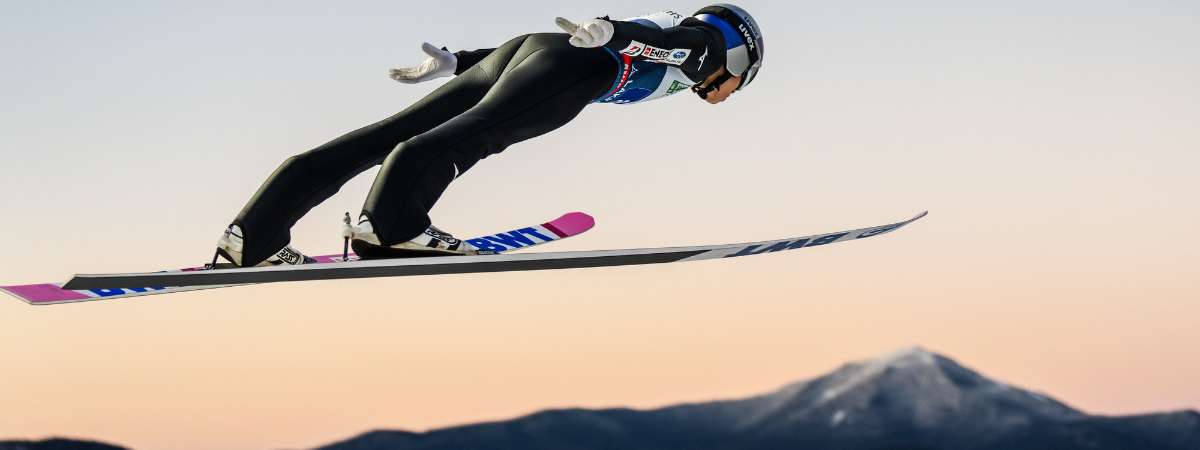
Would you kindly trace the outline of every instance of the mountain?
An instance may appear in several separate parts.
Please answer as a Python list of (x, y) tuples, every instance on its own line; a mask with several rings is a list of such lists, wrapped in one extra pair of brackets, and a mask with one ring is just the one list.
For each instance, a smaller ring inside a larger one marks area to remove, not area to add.
[(744, 450), (790, 448), (887, 450), (892, 449), (1039, 449), (1072, 450), (1140, 449), (1145, 450), (1200, 449), (1200, 413), (1189, 411), (1117, 417), (1087, 415), (1047, 396), (988, 379), (946, 357), (914, 347), (869, 361), (848, 364), (824, 376), (792, 384), (767, 394), (744, 399), (679, 405), (651, 410), (613, 409), (569, 409), (545, 411), (511, 420), (454, 427), (419, 433), (400, 431), (373, 431), (317, 450), (553, 449), (558, 450), (628, 449)]
[[(1130, 416), (1096, 416), (1083, 413), (1048, 396), (992, 380), (945, 357), (916, 347), (871, 360), (848, 364), (824, 376), (791, 384), (766, 394), (743, 399), (685, 404), (650, 410), (616, 409), (567, 409), (546, 411), (506, 421), (461, 426), (420, 433), (401, 431), (373, 431), (316, 450), (467, 450), (514, 449), (597, 450), (601, 449), (658, 450), (853, 449), (876, 450), (1007, 450), (1012, 449), (1079, 450), (1200, 450), (1200, 414), (1194, 410)], [(41, 441), (0, 441), (0, 450), (120, 450), (124, 448), (93, 442), (53, 439)]]
[(53, 438), (39, 441), (0, 441), (0, 450), (128, 450), (124, 448), (92, 441), (75, 440), (60, 438)]

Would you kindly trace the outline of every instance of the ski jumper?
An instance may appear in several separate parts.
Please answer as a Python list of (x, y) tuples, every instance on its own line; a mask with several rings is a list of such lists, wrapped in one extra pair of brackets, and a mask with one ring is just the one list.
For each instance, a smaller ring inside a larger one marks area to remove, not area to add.
[(543, 33), (519, 36), (494, 49), (457, 52), (456, 76), (411, 106), (386, 119), (347, 134), (307, 152), (288, 158), (263, 184), (234, 220), (244, 233), (243, 265), (255, 265), (290, 242), (290, 228), (308, 211), (337, 192), (350, 179), (373, 166), (382, 164), (361, 212), (370, 219), (384, 246), (402, 242), (421, 234), (431, 223), (428, 213), (451, 182), (486, 156), (501, 152), (510, 145), (560, 128), (575, 117), (592, 102), (631, 103), (664, 97), (701, 82), (724, 65), (725, 41), (720, 31), (701, 21), (668, 11), (624, 21), (612, 21), (615, 32), (611, 41), (601, 48), (580, 48), (569, 45), (567, 34)]

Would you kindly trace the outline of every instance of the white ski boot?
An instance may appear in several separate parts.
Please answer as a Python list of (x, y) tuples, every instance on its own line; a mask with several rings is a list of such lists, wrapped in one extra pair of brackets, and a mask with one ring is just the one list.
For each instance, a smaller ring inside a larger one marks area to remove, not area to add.
[(358, 256), (364, 259), (433, 256), (473, 255), (479, 254), (478, 248), (443, 231), (431, 225), (420, 235), (408, 241), (389, 246), (384, 246), (376, 234), (370, 221), (366, 216), (361, 216), (358, 225), (354, 227), (351, 239), (351, 245)]
[[(238, 267), (242, 267), (243, 233), (239, 226), (231, 225), (219, 239), (213, 264), (215, 268), (217, 256), (224, 258)], [(312, 258), (306, 256), (296, 249), (288, 245), (255, 266), (260, 267), (282, 265), (296, 265), (315, 262)]]

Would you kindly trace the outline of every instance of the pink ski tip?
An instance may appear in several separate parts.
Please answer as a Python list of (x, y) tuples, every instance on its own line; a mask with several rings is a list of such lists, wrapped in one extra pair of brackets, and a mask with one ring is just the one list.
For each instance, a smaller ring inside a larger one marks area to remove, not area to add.
[(32, 304), (60, 302), (67, 301), (89, 299), (90, 297), (84, 294), (64, 289), (56, 285), (48, 284), (36, 284), (34, 285), (6, 286), (0, 288), (15, 295)]
[(594, 227), (595, 221), (593, 217), (587, 214), (580, 212), (571, 212), (563, 215), (559, 218), (545, 224), (544, 226), (555, 232), (564, 238), (580, 234)]

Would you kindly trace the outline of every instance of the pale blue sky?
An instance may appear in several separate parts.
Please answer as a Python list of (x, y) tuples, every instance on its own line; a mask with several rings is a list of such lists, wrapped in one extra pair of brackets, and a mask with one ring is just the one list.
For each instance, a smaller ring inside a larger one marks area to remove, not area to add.
[[(1197, 96), (1196, 6), (1185, 2), (1007, 2), (986, 6), (942, 1), (898, 2), (747, 4), (769, 31), (766, 75), (739, 99), (714, 110), (685, 97), (631, 108), (600, 106), (543, 145), (556, 149), (529, 157), (497, 158), (504, 171), (534, 165), (530, 173), (578, 173), (580, 167), (597, 167), (612, 175), (631, 170), (631, 179), (659, 178), (656, 187), (694, 189), (694, 178), (726, 178), (730, 187), (764, 181), (747, 170), (728, 171), (729, 164), (746, 159), (777, 167), (843, 166), (844, 170), (802, 170), (793, 177), (883, 177), (883, 167), (921, 174), (936, 161), (951, 162), (945, 183), (967, 184), (980, 179), (958, 164), (974, 161), (995, 169), (997, 177), (974, 187), (982, 194), (1006, 195), (1028, 183), (1006, 183), (1005, 171), (1032, 170), (1037, 182), (1053, 182), (1054, 176), (1083, 177), (1109, 187), (1113, 175), (1146, 181), (1156, 198), (1177, 194), (1198, 157), (1186, 146), (1174, 145), (1194, 121)], [(0, 140), (7, 164), (25, 168), (2, 180), (9, 191), (37, 184), (39, 196), (6, 199), (7, 207), (34, 216), (71, 220), (63, 206), (81, 207), (84, 216), (184, 197), (190, 219), (167, 228), (192, 233), (219, 228), (280, 159), (391, 113), (428, 91), (428, 86), (404, 87), (385, 78), (386, 68), (420, 61), (419, 44), (424, 39), (456, 49), (490, 46), (522, 31), (553, 31), (552, 16), (635, 15), (648, 9), (639, 2), (569, 3), (550, 8), (535, 2), (462, 2), (415, 9), (402, 2), (364, 2), (345, 5), (322, 2), (209, 2), (184, 6), (152, 2), (13, 4), (7, 6), (0, 38), (6, 69), (0, 75)], [(661, 140), (656, 132), (628, 137), (648, 144), (617, 147), (600, 142), (625, 123), (666, 123), (683, 135)], [(738, 151), (696, 156), (695, 134), (735, 128), (713, 147), (739, 146)], [(601, 202), (647, 192), (643, 189), (600, 194), (589, 185), (571, 196), (598, 195)], [(672, 192), (637, 204), (647, 213), (667, 202), (689, 201)], [(358, 180), (337, 210), (354, 209), (367, 180)], [(620, 190), (619, 175), (592, 180)], [(640, 172), (628, 166), (635, 153), (641, 166), (660, 170)], [(809, 195), (802, 185), (784, 190), (788, 196)], [(458, 190), (503, 183), (491, 178)], [(664, 168), (681, 164), (693, 173), (683, 174)], [(488, 168), (470, 179), (500, 176)], [(872, 190), (870, 183), (855, 183), (851, 189)], [(1106, 196), (1132, 196), (1128, 188)]]

